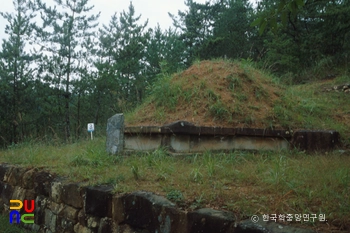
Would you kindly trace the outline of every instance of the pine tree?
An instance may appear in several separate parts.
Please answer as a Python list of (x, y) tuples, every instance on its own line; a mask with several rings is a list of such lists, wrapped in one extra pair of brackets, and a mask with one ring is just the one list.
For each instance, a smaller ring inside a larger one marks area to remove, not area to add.
[(5, 28), (5, 33), (8, 34), (8, 39), (4, 39), (2, 45), (2, 49), (0, 53), (0, 97), (1, 95), (0, 126), (2, 129), (2, 135), (10, 135), (0, 138), (7, 143), (16, 143), (23, 138), (25, 133), (24, 128), (25, 121), (24, 119), (29, 110), (28, 106), (32, 107), (29, 98), (31, 97), (25, 94), (29, 91), (32, 84), (33, 76), (33, 71), (30, 66), (34, 57), (25, 51), (25, 46), (31, 36), (31, 32), (33, 28), (33, 19), (35, 16), (31, 11), (31, 2), (26, 0), (14, 0), (13, 2), (15, 10), (15, 14), (1, 12), (0, 15), (6, 19), (8, 23)]
[(122, 101), (126, 101), (137, 104), (141, 102), (144, 96), (146, 86), (148, 81), (145, 76), (145, 69), (146, 63), (145, 59), (146, 55), (146, 50), (149, 38), (149, 32), (145, 30), (149, 20), (142, 24), (137, 24), (141, 17), (141, 15), (135, 17), (135, 10), (131, 1), (127, 12), (123, 11), (120, 15), (119, 20), (120, 21), (118, 30), (120, 34), (120, 40), (118, 40), (117, 67), (119, 78), (122, 84), (122, 90), (123, 94)]
[(131, 2), (127, 12), (123, 11), (118, 19), (116, 12), (111, 19), (109, 25), (104, 25), (99, 34), (99, 61), (94, 64), (98, 70), (98, 80), (96, 80), (98, 100), (99, 107), (104, 95), (115, 101), (108, 104), (113, 111), (124, 111), (129, 109), (142, 101), (147, 80), (145, 72), (146, 70), (146, 50), (149, 38), (149, 32), (144, 30), (147, 25), (147, 21), (139, 26), (138, 22), (141, 16), (135, 16), (135, 10)]
[[(349, 19), (350, 17), (350, 1), (329, 1), (323, 0), (319, 1), (311, 0), (302, 4), (303, 8), (297, 1), (285, 1), (285, 4), (295, 4), (291, 9), (282, 9), (279, 17), (272, 18), (273, 22), (268, 21), (271, 18), (266, 18), (267, 24), (271, 25), (265, 31), (264, 45), (267, 51), (265, 59), (268, 63), (273, 64), (276, 71), (282, 74), (288, 72), (292, 72), (297, 74), (313, 67), (316, 72), (320, 75), (330, 71), (332, 67), (346, 63), (349, 49), (347, 41), (348, 33), (350, 29)], [(276, 8), (281, 2), (274, 0), (260, 2), (258, 10), (258, 19), (253, 26), (263, 17), (267, 17)], [(303, 81), (301, 76), (298, 81)], [(266, 25), (260, 25), (260, 27), (266, 27)]]
[(173, 15), (169, 13), (169, 16), (173, 19), (173, 24), (177, 29), (181, 30), (180, 40), (184, 43), (186, 50), (185, 49), (186, 63), (187, 66), (191, 65), (193, 60), (197, 58), (203, 59), (207, 58), (205, 53), (203, 49), (207, 40), (212, 34), (214, 20), (213, 9), (209, 1), (204, 4), (197, 3), (192, 0), (187, 0), (184, 4), (188, 7), (188, 11), (179, 11), (177, 16)]
[(250, 26), (251, 17), (253, 10), (251, 5), (248, 0), (222, 0), (212, 7), (216, 8), (218, 12), (215, 19), (213, 36), (208, 41), (206, 51), (206, 53), (211, 55), (211, 57), (243, 58), (251, 56), (250, 52), (252, 45), (251, 41), (252, 29)]
[(95, 107), (95, 121), (102, 117), (106, 120), (110, 116), (118, 112), (122, 112), (124, 108), (124, 102), (121, 101), (124, 96), (122, 81), (119, 74), (117, 66), (119, 54), (121, 34), (119, 30), (119, 20), (116, 12), (111, 18), (108, 25), (103, 25), (99, 32), (98, 36), (99, 42), (98, 47), (98, 59), (94, 64), (97, 70), (97, 73), (92, 85), (96, 87), (94, 90), (91, 90), (91, 101)]
[(97, 27), (97, 20), (99, 15), (88, 14), (93, 8), (93, 6), (88, 6), (88, 0), (54, 0), (57, 6), (63, 9), (59, 11), (56, 7), (50, 7), (40, 0), (38, 0), (38, 9), (41, 14), (43, 22), (42, 26), (37, 28), (38, 36), (37, 40), (41, 48), (41, 52), (45, 52), (45, 57), (41, 65), (43, 73), (47, 76), (46, 82), (49, 82), (55, 86), (57, 90), (64, 90), (64, 92), (58, 91), (59, 95), (64, 96), (65, 128), (65, 136), (67, 141), (70, 141), (71, 133), (71, 124), (70, 120), (71, 116), (70, 107), (73, 87), (71, 81), (75, 79), (83, 78), (80, 71), (82, 67), (91, 66), (86, 64), (81, 64), (88, 62), (85, 57), (89, 56), (91, 45), (91, 39), (94, 35), (93, 29)]
[(150, 40), (149, 44), (147, 48), (147, 61), (149, 73), (149, 76), (154, 78), (158, 74), (161, 72), (171, 74), (176, 72), (179, 70), (184, 68), (184, 64), (185, 60), (184, 53), (185, 48), (182, 42), (178, 33), (176, 33), (171, 27), (163, 32), (158, 24), (158, 26), (150, 32)]
[(135, 10), (131, 2), (127, 12), (123, 11), (118, 19), (116, 12), (112, 17), (108, 25), (104, 25), (99, 31), (99, 41), (98, 60), (94, 63), (98, 71), (96, 80), (94, 80), (95, 89), (93, 92), (93, 100), (96, 109), (95, 120), (101, 116), (105, 117), (119, 112), (123, 112), (133, 108), (136, 104), (141, 102), (145, 95), (145, 90), (150, 74), (148, 69), (149, 65), (147, 58), (146, 50), (149, 44), (149, 32), (145, 30), (147, 23), (139, 24), (140, 16), (135, 16)]

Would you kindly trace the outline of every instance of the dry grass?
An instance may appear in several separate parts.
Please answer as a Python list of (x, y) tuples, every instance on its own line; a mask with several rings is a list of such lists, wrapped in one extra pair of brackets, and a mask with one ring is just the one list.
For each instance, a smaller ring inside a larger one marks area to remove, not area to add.
[[(273, 116), (273, 107), (275, 102), (282, 92), (283, 88), (267, 76), (250, 66), (237, 62), (219, 60), (217, 61), (205, 61), (192, 65), (187, 71), (170, 76), (165, 75), (152, 87), (152, 94), (148, 100), (134, 112), (127, 117), (126, 122), (127, 126), (134, 125), (161, 125), (179, 120), (184, 120), (202, 126), (252, 127), (265, 128), (268, 123)], [(274, 126), (279, 127), (276, 123)]]

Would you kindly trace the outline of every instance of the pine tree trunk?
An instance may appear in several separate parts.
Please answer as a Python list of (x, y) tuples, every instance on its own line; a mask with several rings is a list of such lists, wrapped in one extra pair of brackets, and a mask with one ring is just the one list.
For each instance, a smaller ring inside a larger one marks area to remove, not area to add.
[(65, 121), (66, 127), (65, 125), (66, 141), (69, 142), (70, 142), (70, 135), (71, 137), (70, 128), (70, 112), (69, 103), (70, 97), (69, 88), (70, 70), (70, 55), (68, 58), (68, 63), (67, 80), (66, 85), (65, 102), (65, 111), (66, 109)]

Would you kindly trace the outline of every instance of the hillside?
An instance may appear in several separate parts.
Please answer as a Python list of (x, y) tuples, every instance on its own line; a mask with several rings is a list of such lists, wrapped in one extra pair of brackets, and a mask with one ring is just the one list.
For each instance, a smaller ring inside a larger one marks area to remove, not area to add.
[[(274, 118), (273, 107), (283, 91), (282, 87), (274, 82), (271, 78), (267, 78), (263, 73), (258, 71), (247, 65), (225, 61), (203, 61), (192, 66), (188, 70), (170, 77), (163, 77), (159, 82), (154, 85), (151, 97), (140, 107), (133, 113), (134, 117), (127, 118), (127, 125), (161, 125), (179, 120), (184, 120), (198, 125), (207, 126), (246, 127), (268, 127), (273, 122)], [(280, 125), (276, 124), (274, 126), (278, 127)]]
[(163, 76), (153, 87), (149, 98), (133, 112), (126, 115), (126, 126), (147, 125), (162, 125), (180, 120), (188, 121), (198, 126), (249, 127), (259, 128), (318, 129), (336, 129), (344, 136), (348, 138), (350, 134), (350, 119), (349, 92), (333, 90), (333, 86), (349, 82), (349, 76), (341, 76), (331, 79), (300, 85), (287, 86), (280, 84), (278, 79), (256, 69), (248, 62), (235, 62), (222, 60), (198, 62), (185, 71), (169, 76)]

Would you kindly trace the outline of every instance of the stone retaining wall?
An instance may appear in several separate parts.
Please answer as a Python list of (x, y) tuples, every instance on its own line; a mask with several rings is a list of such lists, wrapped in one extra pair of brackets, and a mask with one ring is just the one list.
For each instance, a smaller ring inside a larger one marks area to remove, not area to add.
[(309, 152), (324, 151), (329, 151), (335, 149), (340, 143), (340, 136), (338, 132), (333, 130), (296, 130), (295, 132), (288, 130), (241, 128), (209, 127), (194, 126), (193, 124), (183, 121), (180, 121), (159, 127), (153, 126), (126, 127), (124, 133), (124, 139), (125, 141), (124, 150), (129, 151), (141, 151), (154, 150), (160, 147), (166, 148), (169, 153), (179, 154), (184, 153), (195, 153), (209, 151), (255, 150), (273, 150), (278, 151), (283, 150), (296, 149)]
[[(301, 229), (297, 229), (268, 222), (253, 223), (249, 220), (238, 222), (231, 212), (208, 209), (200, 209), (190, 212), (186, 212), (177, 208), (175, 204), (164, 198), (149, 192), (139, 191), (123, 195), (113, 195), (111, 186), (104, 186), (84, 187), (77, 183), (69, 183), (57, 176), (36, 168), (26, 168), (4, 164), (0, 164), (0, 210), (3, 215), (9, 216), (9, 208), (10, 200), (35, 200), (34, 217), (34, 224), (20, 224), (24, 227), (35, 231), (48, 233), (52, 232), (98, 233), (108, 233), (112, 232), (125, 233), (200, 233), (226, 233), (233, 232), (237, 233), (252, 232), (258, 233), (267, 232), (293, 232), (306, 233), (312, 231)], [(25, 213), (22, 207), (21, 214)]]

